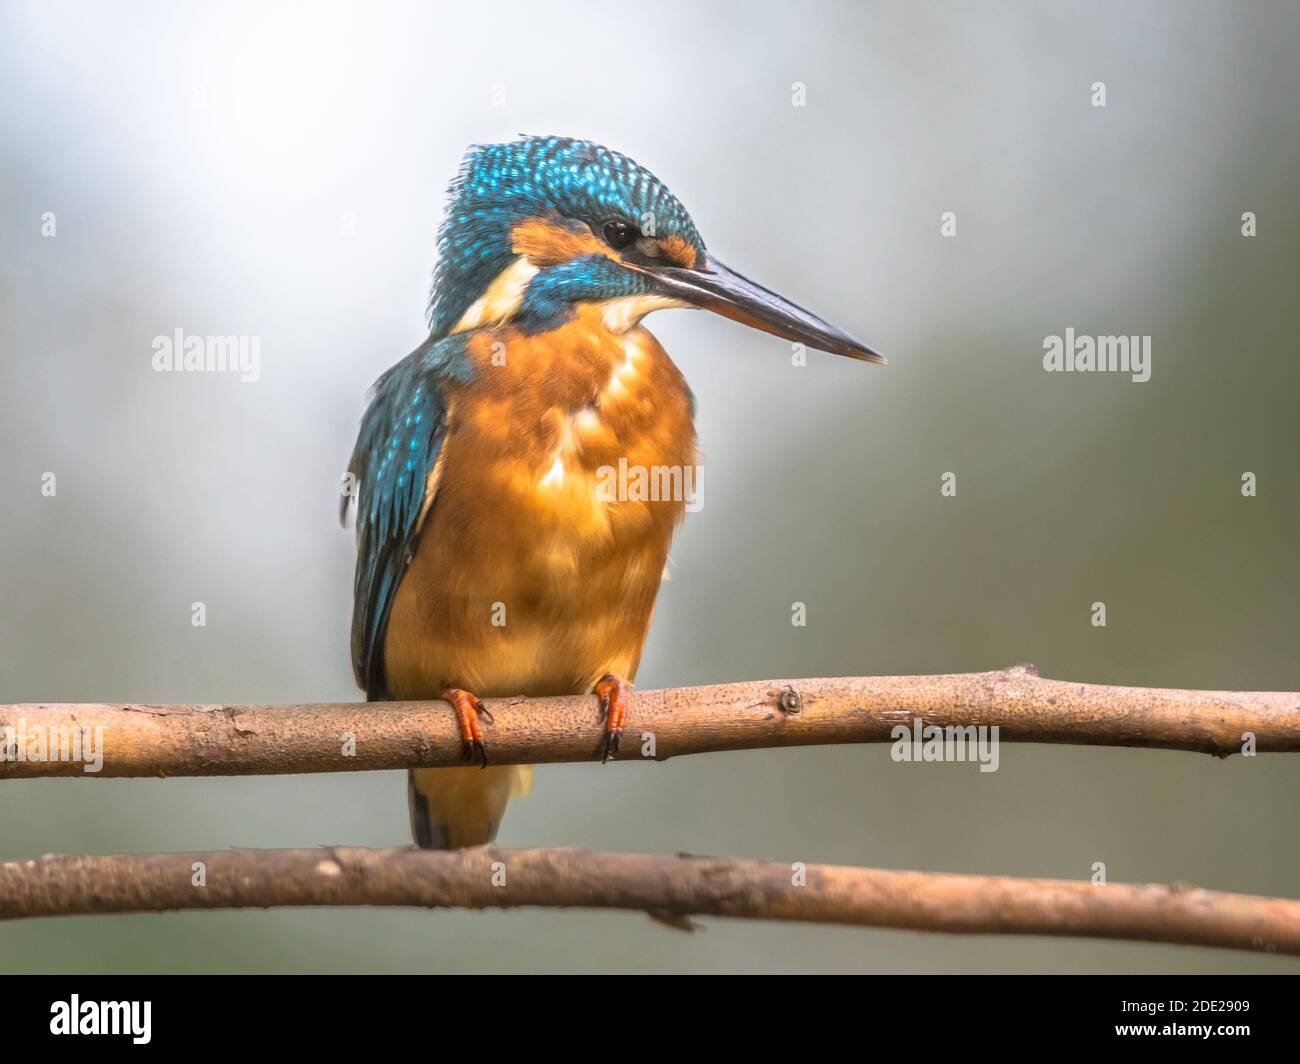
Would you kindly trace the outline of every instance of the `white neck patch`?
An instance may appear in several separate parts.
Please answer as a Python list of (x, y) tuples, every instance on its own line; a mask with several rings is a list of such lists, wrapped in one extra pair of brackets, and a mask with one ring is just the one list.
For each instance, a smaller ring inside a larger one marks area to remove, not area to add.
[(453, 334), (503, 322), (514, 316), (521, 304), (527, 288), (533, 277), (539, 272), (538, 267), (524, 256), (519, 256), (492, 281), (482, 296), (467, 309), (451, 331)]
[[(523, 255), (516, 257), (492, 282), (480, 297), (468, 307), (450, 332), (455, 334), (487, 326), (497, 325), (509, 320), (518, 312), (529, 284), (540, 269)], [(692, 304), (653, 292), (601, 300), (603, 324), (614, 334), (623, 334), (636, 327), (645, 315), (656, 310), (681, 308), (692, 309)]]

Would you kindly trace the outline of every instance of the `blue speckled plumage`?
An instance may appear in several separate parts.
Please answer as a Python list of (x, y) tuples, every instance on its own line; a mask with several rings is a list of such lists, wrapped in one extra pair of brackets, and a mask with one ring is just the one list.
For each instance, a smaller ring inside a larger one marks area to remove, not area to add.
[(407, 564), (425, 494), (425, 488), (445, 432), (445, 408), (441, 390), (446, 380), (468, 380), (473, 373), (465, 354), (465, 337), (460, 334), (437, 341), (429, 340), (383, 374), (374, 385), (349, 468), (358, 490), (357, 512), (358, 564), (355, 576), (352, 655), (356, 680), (372, 701), (388, 697), (382, 669), (382, 635), (398, 585)]
[(702, 252), (705, 247), (688, 213), (662, 182), (634, 161), (617, 152), (591, 142), (561, 137), (534, 137), (503, 144), (471, 147), (449, 191), (450, 204), (438, 238), (439, 257), (429, 309), (429, 325), (435, 339), (447, 335), (469, 306), (512, 259), (511, 227), (527, 218), (554, 214), (598, 224), (616, 214), (639, 226), (652, 222), (656, 236), (678, 238)]

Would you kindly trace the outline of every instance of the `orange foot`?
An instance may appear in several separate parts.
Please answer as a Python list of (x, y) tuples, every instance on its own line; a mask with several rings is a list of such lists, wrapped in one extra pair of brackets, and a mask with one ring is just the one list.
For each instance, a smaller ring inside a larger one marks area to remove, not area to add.
[(483, 768), (487, 768), (487, 758), (482, 727), (479, 718), (483, 717), (490, 723), (494, 723), (493, 717), (476, 695), (463, 689), (451, 687), (442, 692), (441, 699), (450, 703), (455, 712), (462, 741), (462, 759), (471, 763), (478, 762)]
[(601, 749), (603, 763), (618, 754), (624, 727), (626, 721), (631, 688), (627, 682), (611, 674), (606, 674), (595, 686), (595, 692), (599, 699), (600, 707), (600, 716), (605, 724), (605, 734)]

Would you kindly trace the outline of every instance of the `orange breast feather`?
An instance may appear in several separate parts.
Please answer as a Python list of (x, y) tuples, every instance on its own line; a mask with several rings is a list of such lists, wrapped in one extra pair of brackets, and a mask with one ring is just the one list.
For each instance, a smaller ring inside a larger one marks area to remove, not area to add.
[(415, 553), (396, 596), (386, 635), (384, 664), (396, 698), (435, 698), (446, 686), (461, 686), (482, 695), (543, 695), (587, 691), (607, 671), (631, 680), (635, 674), (673, 532), (684, 511), (684, 499), (623, 492), (611, 470), (645, 470), (686, 472), (673, 483), (693, 483), (696, 455), (689, 393), (680, 373), (654, 338), (639, 326), (621, 334), (607, 329), (597, 306), (586, 306), (562, 328), (530, 338), (510, 329), (478, 333), (469, 346), (477, 368), (475, 379), (451, 395), (448, 434), (430, 482), (433, 496)]

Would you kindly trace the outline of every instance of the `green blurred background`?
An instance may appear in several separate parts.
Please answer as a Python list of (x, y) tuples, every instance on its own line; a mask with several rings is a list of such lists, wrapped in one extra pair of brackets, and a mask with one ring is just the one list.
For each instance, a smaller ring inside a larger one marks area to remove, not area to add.
[[(554, 132), (589, 137), (626, 152), (656, 171), (691, 210), (711, 249), (737, 268), (827, 315), (892, 357), (883, 370), (814, 353), (797, 369), (784, 343), (708, 315), (660, 314), (647, 320), (696, 390), (707, 495), (679, 535), (639, 679), (642, 688), (762, 677), (968, 671), (1033, 661), (1047, 677), (1140, 685), (1299, 690), (1298, 327), (1300, 323), (1300, 12), (1294, 3), (868, 4), (846, 3), (360, 5), (0, 4), (0, 344), (0, 702), (101, 700), (269, 702), (355, 699), (347, 648), (353, 542), (335, 523), (336, 493), (370, 381), (418, 342), (444, 189), (467, 143)], [(663, 765), (543, 767), (533, 797), (512, 806), (498, 841), (1082, 879), (1102, 860), (1112, 881), (1188, 881), (1225, 890), (1300, 897), (1300, 790), (1295, 759), (1007, 745), (994, 775), (967, 764), (895, 765), (882, 745), (686, 757)], [(322, 910), (64, 919), (7, 924), (0, 935), (0, 971), (1299, 971), (1295, 959), (1140, 944), (944, 936), (713, 921), (690, 937), (630, 914)], [(0, 856), (407, 841), (401, 773), (276, 778), (6, 782), (0, 790)], [(1043, 372), (1042, 339), (1070, 328), (1153, 337), (1152, 379)], [(261, 337), (262, 380), (152, 372), (152, 338), (176, 330)], [(808, 604), (807, 628), (790, 626), (792, 602)], [(957, 237), (939, 235), (943, 211), (957, 212)], [(193, 601), (207, 603), (207, 628), (190, 626)], [(1242, 472), (1258, 475), (1258, 497), (1241, 497)], [(1108, 627), (1089, 624), (1096, 600), (1108, 604)], [(1258, 236), (1241, 236), (1242, 212), (1257, 213)], [(952, 471), (959, 494), (941, 498), (940, 475)], [(56, 212), (57, 237), (41, 237), (44, 211)], [(56, 498), (40, 494), (45, 471), (58, 474)]]

